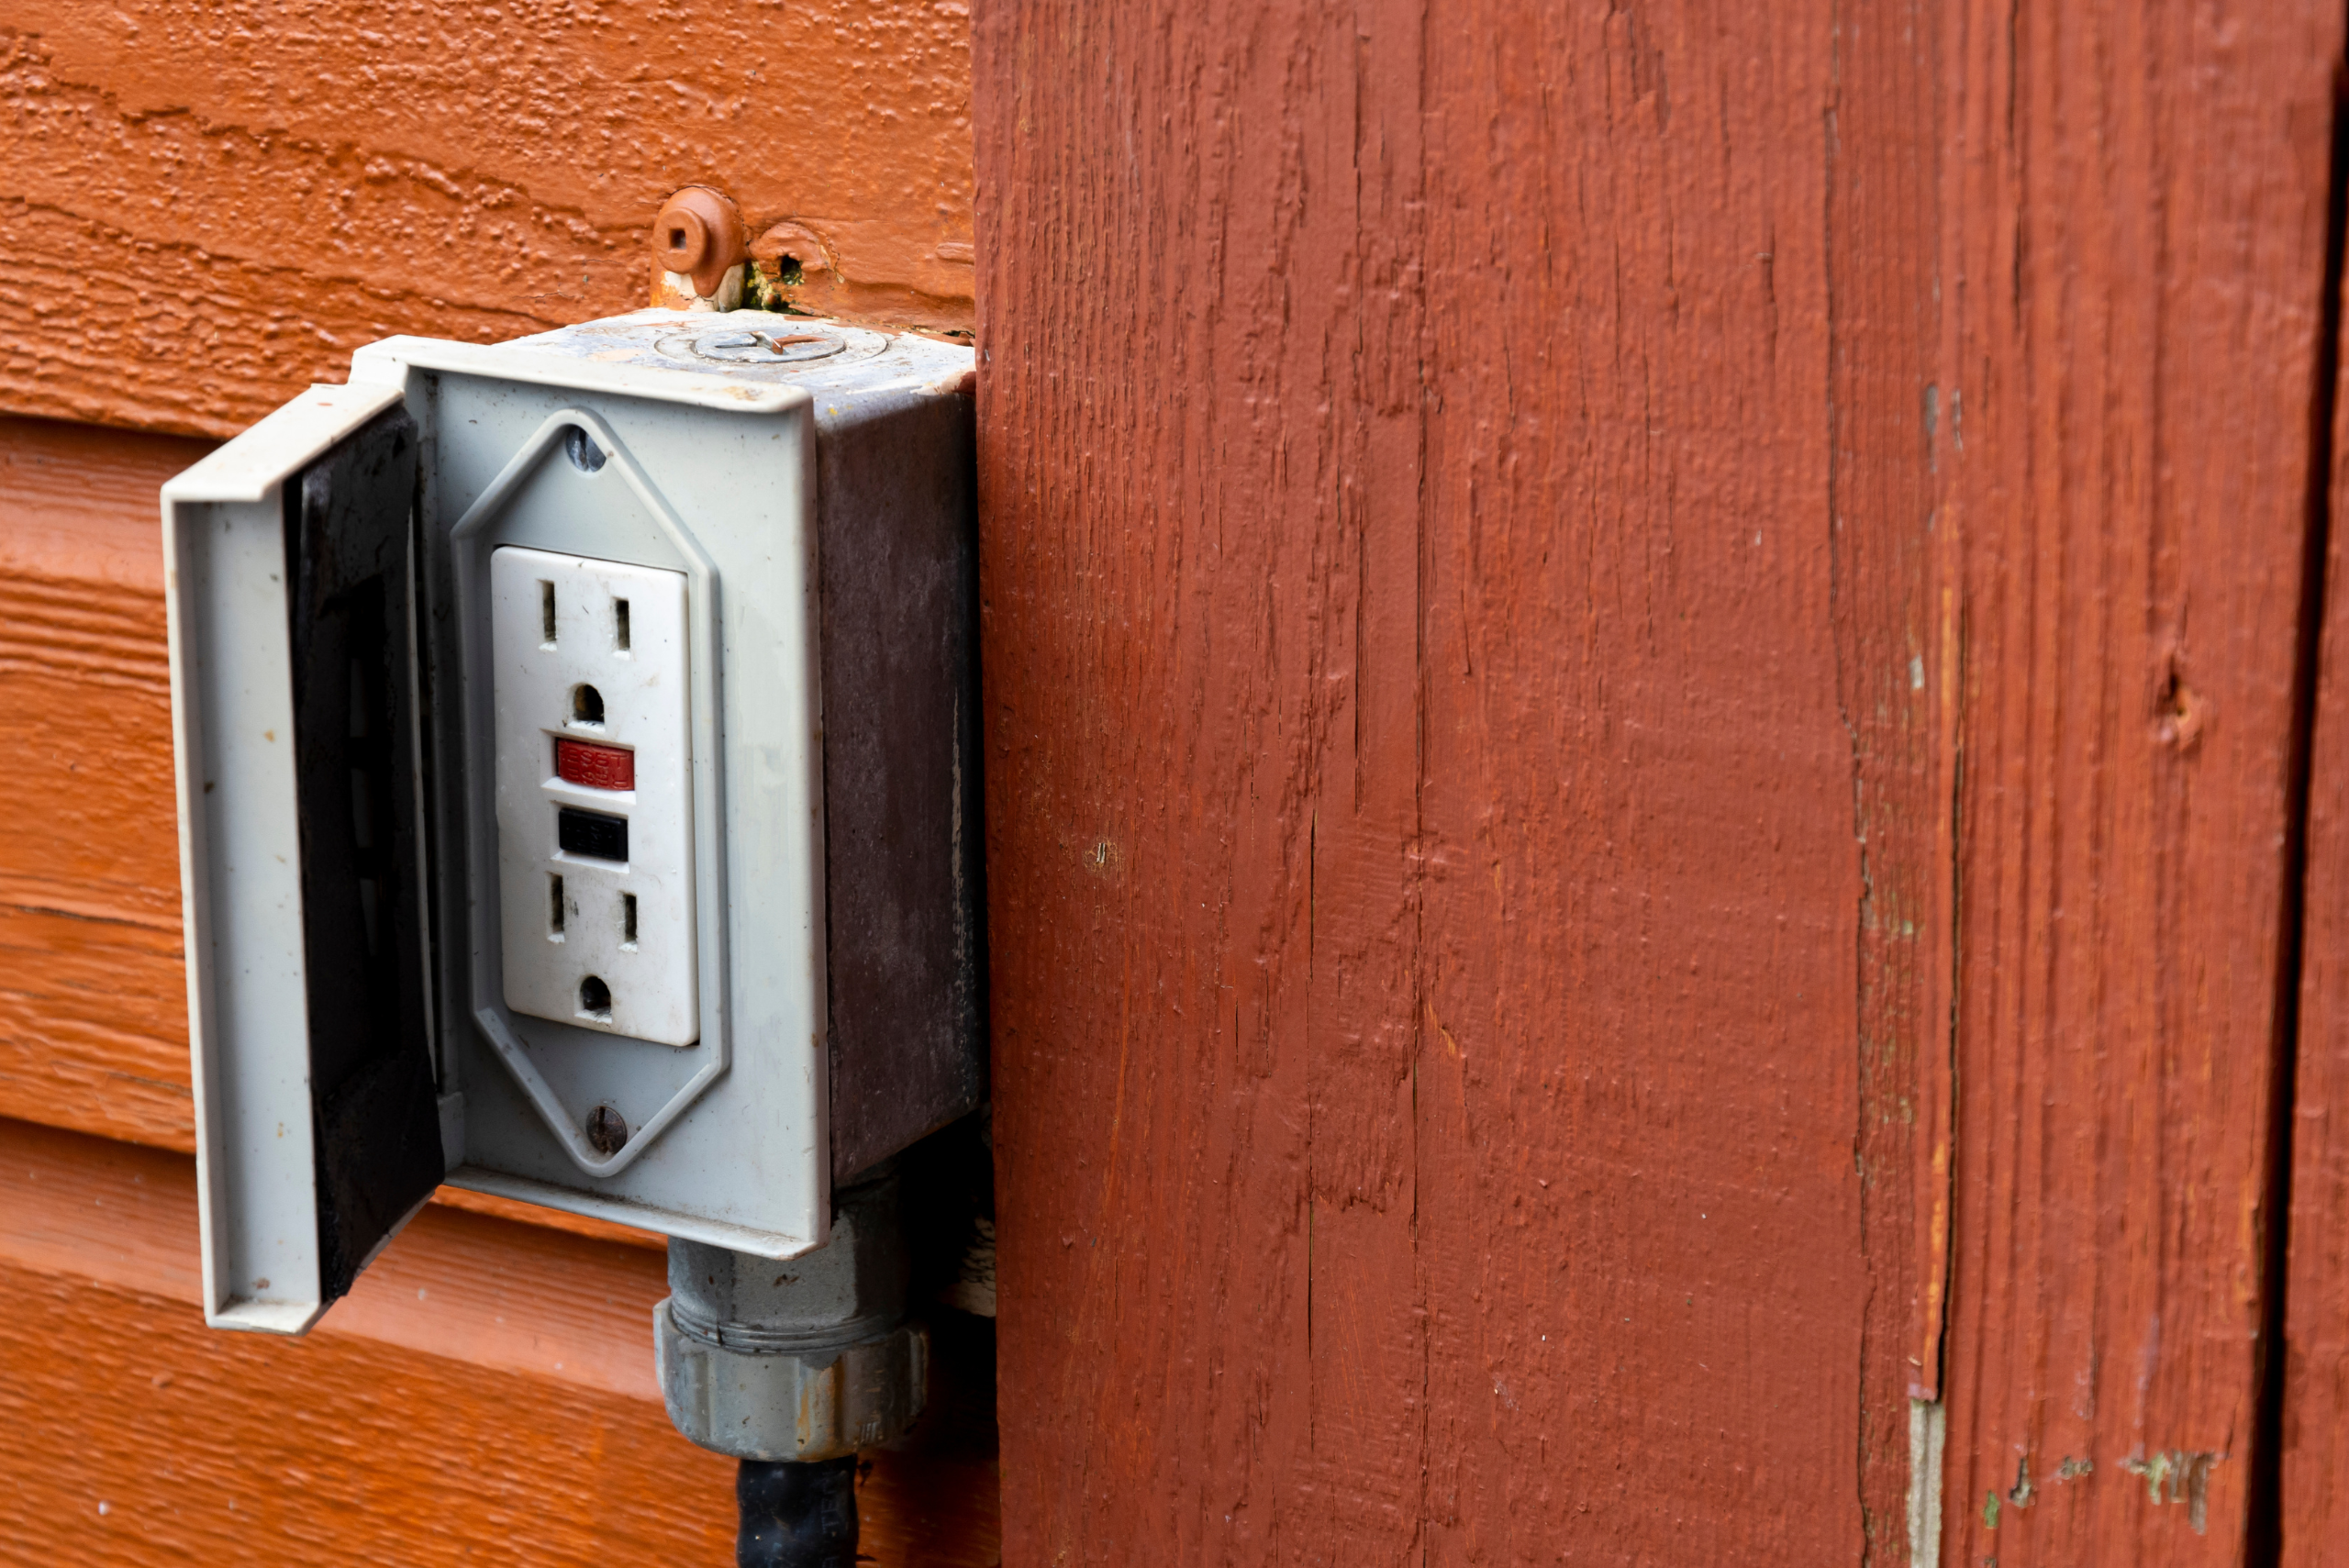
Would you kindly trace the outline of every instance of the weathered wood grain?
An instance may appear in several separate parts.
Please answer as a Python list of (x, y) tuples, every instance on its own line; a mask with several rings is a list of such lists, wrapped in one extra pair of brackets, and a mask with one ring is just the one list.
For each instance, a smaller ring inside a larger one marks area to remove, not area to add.
[[(2244, 1544), (2284, 928), (2294, 669), (2339, 17), (2314, 5), (1854, 6), (1209, 5), (1177, 12), (1014, 0), (981, 17), (987, 718), (1013, 1561), (1902, 1561), (1902, 1396), (1947, 1396), (1947, 1562), (2231, 1562)], [(634, 303), (636, 206), (682, 178), (767, 179), (775, 210), (880, 213), (839, 241), (881, 308), (955, 319), (968, 203), (955, 160), (960, 13), (864, 8), (457, 15), (373, 28), (171, 2), (104, 10), (35, 0), (0, 35), (0, 406), (222, 432), (385, 330), (494, 337)], [(0, 1084), (36, 1118), (169, 1145), (187, 1140), (151, 491), (185, 456), (27, 460), (84, 438), (16, 421), (0, 431), (0, 737), (40, 831), (0, 854)], [(309, 1414), (268, 1429), (318, 1365), (166, 1325), (140, 1289), (0, 1271), (18, 1322), (109, 1315), (201, 1374), (264, 1460), (345, 1509), (405, 1486), (464, 1519), (513, 1519), (537, 1439), (475, 1418), (482, 1389), (637, 1456), (661, 1431), (526, 1367), (448, 1391), (449, 1362), (376, 1339), (317, 1386), (451, 1400), (472, 1480), (391, 1437), (376, 1480)], [(2336, 1516), (2342, 1153), (2327, 1138), (2349, 1055), (2330, 1002), (2332, 800), (2321, 724), (2311, 815), (2285, 1473), (2288, 1561), (2324, 1561)], [(103, 1357), (18, 1429), (134, 1470), (93, 1414), (138, 1379)], [(265, 1540), (290, 1559), (336, 1518), (289, 1483)], [(53, 1480), (27, 1507), (86, 1524)]]
[(2014, 6), (1968, 2), (1949, 8), (1953, 83), (1942, 512), (1962, 551), (1965, 635), (1955, 1237), (1947, 1382), (1947, 1562), (2087, 1566), (2243, 1562), (2256, 1415), (2271, 1107), (2278, 1051), (2299, 643), (2342, 13), (2334, 4)]
[(642, 232), (663, 196), (687, 181), (725, 185), (754, 223), (793, 217), (822, 239), (855, 315), (953, 328), (970, 324), (968, 17), (961, 0), (902, 6), (874, 0), (743, 1), (685, 8), (635, 0), (584, 8), (552, 0), (478, 8), (145, 0), (96, 8), (65, 0), (19, 0), (0, 19), (0, 409), (215, 435), (233, 433), (311, 380), (342, 381), (351, 348), (396, 331), (487, 340), (641, 306), (647, 286)]
[[(652, 1375), (650, 1315), (667, 1289), (660, 1253), (446, 1209), (421, 1214), (304, 1341), (213, 1332), (201, 1326), (194, 1163), (183, 1156), (0, 1119), (0, 1309), (13, 1328), (0, 1338), (0, 1562), (131, 1564), (157, 1562), (731, 1562), (732, 1462), (693, 1447), (670, 1429)], [(863, 1551), (878, 1563), (978, 1568), (996, 1562), (994, 1457), (983, 1334), (950, 1316), (934, 1364), (933, 1414), (906, 1449), (874, 1455), (861, 1482)]]
[(1932, 739), (1941, 644), (1930, 586), (1927, 412), (1936, 144), (1911, 122), (1936, 43), (1840, 28), (1828, 6), (1209, 6), (1171, 15), (1032, 0), (981, 13), (974, 48), (981, 218), (983, 543), (1008, 1562), (1899, 1562), (1920, 1281), (1905, 1078), (1930, 1044), (1937, 865), (1947, 865)]

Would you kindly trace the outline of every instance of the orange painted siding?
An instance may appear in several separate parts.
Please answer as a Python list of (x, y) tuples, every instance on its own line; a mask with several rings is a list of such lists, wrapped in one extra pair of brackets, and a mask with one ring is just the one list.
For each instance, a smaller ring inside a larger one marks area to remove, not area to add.
[[(607, 1560), (723, 1564), (731, 1556), (731, 1462), (696, 1449), (670, 1429), (651, 1374), (650, 1314), (666, 1289), (660, 1252), (443, 1207), (420, 1215), (312, 1334), (300, 1341), (210, 1331), (201, 1324), (193, 1160), (174, 1153), (0, 1119), (0, 1312), (13, 1331), (0, 1337), (0, 1562), (564, 1562)], [(994, 1473), (984, 1359), (950, 1336), (932, 1393), (941, 1416), (904, 1451), (874, 1455), (863, 1480), (864, 1551), (879, 1563), (980, 1565), (995, 1562)]]
[(352, 347), (397, 331), (488, 341), (642, 306), (644, 230), (662, 196), (692, 180), (725, 183), (754, 223), (794, 217), (819, 235), (849, 287), (845, 305), (870, 317), (966, 328), (972, 309), (968, 11), (958, 0), (919, 5), (850, 0), (674, 6), (637, 0), (590, 8), (548, 0), (484, 6), (379, 6), (349, 0), (298, 6), (270, 0), (132, 0), (100, 7), (68, 0), (17, 0), (0, 21), (0, 409), (214, 435), (233, 434), (308, 380), (340, 380)]
[(11, 758), (11, 803), (39, 830), (10, 834), (0, 848), (0, 960), (16, 981), (0, 988), (0, 1088), (16, 1116), (190, 1151), (194, 1146), (179, 929), (179, 898), (156, 488), (209, 445), (30, 419), (0, 417), (0, 753)]

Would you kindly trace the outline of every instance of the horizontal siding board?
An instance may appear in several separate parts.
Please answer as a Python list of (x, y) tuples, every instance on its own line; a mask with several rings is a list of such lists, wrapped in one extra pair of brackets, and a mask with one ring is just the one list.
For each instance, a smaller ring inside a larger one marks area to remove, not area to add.
[(658, 1407), (632, 1397), (340, 1335), (288, 1342), (206, 1330), (193, 1305), (0, 1263), (0, 1314), (28, 1329), (0, 1340), (0, 1561), (89, 1565), (191, 1563), (512, 1564), (616, 1561), (718, 1564), (731, 1561), (731, 1464), (676, 1437)]
[(0, 833), (0, 1086), (15, 1117), (187, 1151), (193, 1150), (157, 492), (163, 481), (211, 450), (208, 443), (0, 415), (0, 750), (14, 825)]
[(820, 236), (848, 286), (840, 303), (872, 318), (967, 328), (972, 292), (967, 11), (959, 4), (889, 8), (847, 0), (676, 7), (633, 0), (583, 12), (566, 6), (383, 8), (338, 0), (292, 15), (244, 1), (139, 0), (97, 8), (65, 0), (20, 0), (0, 23), (0, 409), (214, 435), (233, 433), (310, 380), (343, 381), (351, 349), (394, 332), (488, 340), (637, 308), (647, 297), (646, 228), (664, 195), (688, 181), (723, 183), (755, 220), (794, 217)]

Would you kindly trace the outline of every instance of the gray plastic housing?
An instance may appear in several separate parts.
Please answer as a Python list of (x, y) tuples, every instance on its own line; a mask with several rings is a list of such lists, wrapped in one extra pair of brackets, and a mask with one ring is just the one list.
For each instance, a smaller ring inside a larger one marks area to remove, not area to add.
[[(302, 615), (253, 573), (296, 531), (295, 496), (385, 419), (406, 430), (414, 467), (395, 502), (413, 517), (397, 586), (411, 612), (401, 849), (414, 862), (398, 938), (417, 960), (393, 975), (414, 1003), (375, 1033), (379, 1106), (436, 1095), (439, 1164), (451, 1183), (778, 1259), (823, 1244), (831, 1186), (978, 1106), (984, 1095), (971, 351), (959, 346), (762, 313), (645, 312), (495, 346), (396, 338), (359, 350), (350, 387), (319, 387), (166, 487), (165, 508), (209, 1318), (219, 1325), (300, 1332), (430, 1192), (431, 1160), (380, 1114), (357, 1129), (325, 1102), (333, 997), (350, 997), (363, 968), (317, 935), (314, 906), (357, 907), (314, 854), (317, 823), (343, 807), (308, 800), (255, 731), (295, 706)], [(682, 1050), (512, 1014), (501, 1001), (485, 598), (488, 553), (507, 543), (676, 570), (687, 575), (701, 1040)], [(618, 1148), (596, 1138), (598, 1106), (629, 1129)]]

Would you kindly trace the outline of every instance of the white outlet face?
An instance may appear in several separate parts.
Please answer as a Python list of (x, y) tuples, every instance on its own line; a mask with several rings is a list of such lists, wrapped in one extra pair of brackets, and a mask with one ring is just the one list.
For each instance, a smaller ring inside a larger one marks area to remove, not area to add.
[(687, 651), (687, 579), (682, 573), (508, 546), (491, 552), (496, 810), (505, 1005), (515, 1012), (681, 1048), (699, 1035)]

